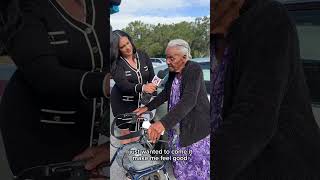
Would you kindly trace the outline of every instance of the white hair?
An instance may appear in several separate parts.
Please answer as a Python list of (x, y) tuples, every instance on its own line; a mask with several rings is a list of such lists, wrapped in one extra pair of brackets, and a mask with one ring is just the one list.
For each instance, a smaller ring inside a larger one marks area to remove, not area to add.
[(183, 54), (187, 56), (187, 60), (192, 59), (190, 46), (189, 45), (185, 40), (181, 39), (173, 39), (175, 40), (171, 40), (168, 44), (166, 49), (176, 47), (174, 48), (178, 48)]

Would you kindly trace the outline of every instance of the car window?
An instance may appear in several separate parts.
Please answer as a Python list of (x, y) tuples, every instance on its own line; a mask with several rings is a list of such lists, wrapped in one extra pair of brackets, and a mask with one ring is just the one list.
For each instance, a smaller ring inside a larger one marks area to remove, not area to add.
[(208, 62), (201, 62), (203, 63), (199, 63), (202, 69), (205, 82), (206, 81), (210, 81), (210, 63)]
[(154, 63), (162, 63), (164, 62), (159, 59), (151, 58), (151, 62)]
[(300, 54), (302, 59), (306, 81), (309, 88), (312, 103), (312, 107), (314, 114), (315, 118), (320, 126), (320, 48), (319, 44), (320, 40), (320, 10), (300, 10), (296, 11), (290, 11), (290, 14), (293, 18), (296, 24), (299, 40), (300, 50)]
[(320, 48), (319, 44), (320, 40), (320, 10), (302, 10), (298, 11), (291, 11), (290, 13), (295, 21), (299, 38), (300, 52), (303, 63), (307, 84), (308, 84), (311, 97), (314, 104), (320, 105)]
[(164, 71), (167, 76), (169, 74), (169, 70), (170, 69), (166, 68), (162, 71)]
[(299, 42), (301, 53), (300, 51), (302, 59), (307, 60), (320, 61), (320, 53), (319, 49), (320, 35), (320, 10), (309, 10), (307, 11), (296, 11), (291, 13), (296, 23), (298, 33), (299, 37)]

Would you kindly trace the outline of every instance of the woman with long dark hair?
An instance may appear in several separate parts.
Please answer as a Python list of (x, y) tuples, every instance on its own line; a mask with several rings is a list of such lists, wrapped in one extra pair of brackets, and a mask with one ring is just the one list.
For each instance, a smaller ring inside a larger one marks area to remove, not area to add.
[(24, 169), (39, 165), (68, 161), (88, 147), (96, 146), (99, 134), (98, 130), (101, 117), (108, 106), (108, 101), (106, 97), (108, 93), (109, 80), (107, 75), (110, 69), (108, 52), (109, 48), (108, 9), (107, 1), (83, 0), (14, 0), (2, 2), (1, 10), (2, 21), (1, 32), (1, 41), (5, 44), (8, 54), (12, 59), (17, 67), (16, 71), (8, 84), (1, 100), (0, 113), (0, 126), (10, 166), (15, 176)]
[[(155, 74), (154, 73), (152, 63), (147, 54), (141, 51), (136, 49), (131, 37), (126, 33), (119, 30), (113, 31), (114, 45), (111, 49), (113, 57), (115, 60), (112, 66), (112, 74), (115, 84), (111, 91), (111, 105), (114, 116), (125, 113), (129, 113), (142, 106), (143, 93), (147, 93), (151, 94), (156, 95), (156, 85), (151, 82)], [(125, 120), (124, 122), (119, 121), (119, 127), (123, 135), (128, 134), (132, 131), (136, 130), (136, 126), (125, 124)], [(126, 143), (133, 140), (124, 140), (121, 142)]]

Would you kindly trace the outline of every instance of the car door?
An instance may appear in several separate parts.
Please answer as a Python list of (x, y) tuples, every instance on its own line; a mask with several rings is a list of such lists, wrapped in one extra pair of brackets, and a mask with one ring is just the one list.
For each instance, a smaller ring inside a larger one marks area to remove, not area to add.
[(211, 88), (210, 73), (210, 63), (209, 61), (207, 62), (201, 62), (199, 63), (202, 69), (204, 79), (207, 93), (209, 95), (211, 91), (212, 86)]

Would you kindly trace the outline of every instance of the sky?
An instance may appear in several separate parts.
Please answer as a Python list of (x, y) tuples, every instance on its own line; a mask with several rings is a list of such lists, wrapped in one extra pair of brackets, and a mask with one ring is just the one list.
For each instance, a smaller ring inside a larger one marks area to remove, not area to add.
[(196, 17), (209, 16), (210, 12), (210, 0), (122, 0), (120, 7), (120, 12), (111, 15), (110, 19), (113, 30), (120, 29), (124, 28), (131, 22), (138, 20), (148, 24), (168, 24), (177, 23), (183, 21), (189, 22), (194, 21)]

